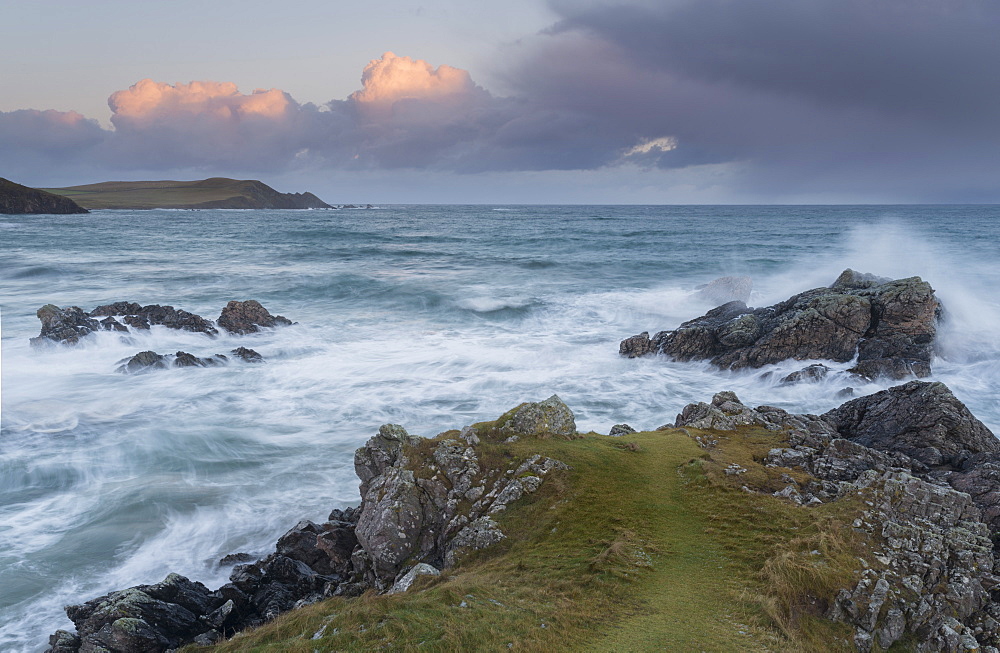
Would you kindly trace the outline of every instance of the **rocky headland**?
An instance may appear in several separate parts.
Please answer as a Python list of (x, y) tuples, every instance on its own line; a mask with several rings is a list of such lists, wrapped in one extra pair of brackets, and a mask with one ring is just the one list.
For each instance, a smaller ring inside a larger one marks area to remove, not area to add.
[(144, 181), (108, 182), (60, 188), (48, 188), (43, 191), (68, 198), (89, 209), (128, 209), (132, 210), (163, 209), (324, 209), (334, 208), (311, 193), (282, 193), (257, 180), (239, 180), (218, 177), (201, 180), (191, 181)]
[(0, 178), (0, 214), (82, 214), (90, 212), (70, 199), (59, 195), (28, 187)]
[(830, 287), (808, 290), (772, 306), (753, 309), (740, 300), (727, 302), (700, 317), (683, 323), (673, 330), (660, 331), (651, 338), (647, 332), (626, 339), (620, 343), (619, 354), (629, 357), (663, 354), (679, 361), (706, 360), (723, 369), (757, 368), (789, 359), (804, 360), (824, 359), (839, 362), (857, 361), (851, 372), (868, 379), (884, 376), (895, 379), (929, 376), (937, 323), (941, 316), (941, 306), (929, 284), (918, 277), (892, 280), (847, 269)]
[[(50, 638), (51, 651), (165, 651), (190, 643), (208, 645), (255, 626), (255, 632), (233, 639), (235, 650), (286, 631), (280, 614), (316, 604), (309, 627), (318, 650), (338, 650), (325, 633), (341, 612), (375, 610), (404, 609), (405, 603), (372, 604), (378, 597), (445, 589), (476, 569), (519, 577), (528, 560), (504, 543), (524, 539), (551, 564), (568, 553), (562, 531), (573, 532), (572, 519), (586, 520), (590, 492), (604, 493), (629, 504), (642, 500), (649, 467), (674, 454), (672, 503), (689, 506), (688, 519), (732, 530), (746, 568), (718, 552), (713, 559), (760, 594), (770, 618), (786, 627), (784, 643), (770, 650), (897, 650), (995, 652), (1000, 641), (1000, 579), (996, 544), (1000, 521), (1000, 442), (943, 384), (915, 381), (845, 403), (822, 415), (793, 414), (771, 406), (746, 407), (733, 392), (718, 393), (710, 402), (687, 405), (672, 424), (646, 433), (618, 424), (614, 436), (576, 433), (573, 413), (558, 397), (519, 406), (499, 418), (426, 439), (412, 436), (402, 426), (386, 424), (354, 454), (362, 501), (357, 508), (334, 509), (323, 524), (303, 519), (277, 541), (274, 552), (260, 559), (237, 553), (223, 562), (236, 562), (228, 584), (214, 590), (174, 573), (158, 584), (131, 587), (66, 608), (78, 632), (59, 631)], [(610, 591), (593, 581), (606, 575), (608, 558), (638, 580), (670, 565), (674, 553), (657, 550), (651, 525), (639, 514), (604, 515), (604, 527), (589, 526), (588, 564), (572, 569), (583, 578), (583, 594)], [(818, 645), (798, 636), (794, 625), (811, 621), (829, 624)], [(611, 476), (633, 471), (614, 483), (595, 477), (603, 466)], [(626, 581), (625, 592), (647, 592), (642, 580)], [(619, 539), (601, 544), (601, 532), (611, 530)], [(768, 527), (773, 531), (763, 545), (754, 541)], [(715, 533), (705, 546), (717, 547), (723, 536)], [(541, 619), (560, 623), (558, 610)]]
[[(821, 415), (791, 413), (776, 406), (747, 406), (731, 391), (688, 405), (669, 423), (649, 431), (618, 423), (607, 434), (578, 433), (574, 413), (558, 396), (518, 406), (497, 418), (423, 439), (387, 423), (354, 454), (361, 504), (335, 507), (321, 524), (303, 518), (265, 556), (234, 552), (219, 562), (232, 567), (229, 582), (214, 590), (175, 573), (156, 584), (127, 588), (65, 608), (77, 632), (58, 631), (49, 638), (51, 653), (165, 651), (192, 644), (232, 651), (252, 649), (371, 650), (380, 648), (446, 650), (692, 650), (1000, 652), (1000, 441), (943, 383), (913, 380), (845, 403)], [(750, 309), (737, 299), (669, 332), (629, 339), (621, 345), (623, 355), (667, 354), (683, 360), (708, 358), (721, 367), (755, 367), (787, 359), (858, 360), (854, 373), (868, 377), (928, 376), (940, 306), (930, 286), (918, 278), (887, 280), (847, 270), (832, 287), (808, 291), (767, 309)], [(165, 325), (213, 334), (220, 328), (238, 335), (288, 322), (254, 302), (231, 302), (214, 322), (170, 308), (121, 302), (85, 313), (79, 308), (42, 307), (42, 338), (69, 344), (104, 326), (96, 318)], [(172, 357), (143, 351), (122, 366), (213, 364), (180, 351)], [(712, 292), (749, 292), (739, 280), (718, 284)], [(826, 373), (816, 364), (796, 373), (806, 378)], [(232, 355), (255, 361), (252, 349)]]

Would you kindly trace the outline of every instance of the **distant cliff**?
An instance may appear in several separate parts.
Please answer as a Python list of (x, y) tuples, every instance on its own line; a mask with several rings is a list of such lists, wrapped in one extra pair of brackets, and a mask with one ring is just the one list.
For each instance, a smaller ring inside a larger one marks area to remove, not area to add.
[(236, 180), (225, 178), (211, 178), (197, 181), (155, 181), (109, 182), (62, 188), (49, 188), (43, 190), (69, 198), (88, 209), (293, 209), (333, 208), (311, 193), (281, 193), (257, 180)]
[(55, 194), (31, 188), (0, 178), (0, 214), (65, 214), (88, 213), (88, 211), (72, 200)]

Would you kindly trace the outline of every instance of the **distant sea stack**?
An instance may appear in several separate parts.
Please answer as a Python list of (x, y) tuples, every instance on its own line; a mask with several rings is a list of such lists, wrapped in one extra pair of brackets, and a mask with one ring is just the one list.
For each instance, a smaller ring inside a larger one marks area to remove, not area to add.
[(0, 178), (0, 214), (79, 214), (90, 212), (71, 199), (55, 194), (31, 188)]
[(132, 210), (155, 209), (323, 209), (333, 208), (311, 193), (281, 193), (258, 180), (237, 180), (225, 178), (212, 178), (198, 181), (149, 181), (109, 182), (61, 188), (49, 188), (43, 190), (71, 199), (87, 209), (128, 209)]

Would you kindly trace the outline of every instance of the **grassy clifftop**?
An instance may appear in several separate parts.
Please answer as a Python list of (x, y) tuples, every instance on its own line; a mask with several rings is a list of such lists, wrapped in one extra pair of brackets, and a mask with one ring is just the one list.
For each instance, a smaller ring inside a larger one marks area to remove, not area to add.
[(222, 178), (211, 178), (197, 181), (161, 181), (107, 182), (62, 188), (43, 189), (47, 192), (69, 198), (87, 209), (151, 209), (158, 208), (181, 209), (286, 209), (331, 208), (312, 193), (280, 193), (260, 181)]
[[(820, 617), (835, 589), (853, 584), (861, 544), (848, 526), (860, 508), (847, 499), (806, 509), (770, 495), (744, 492), (741, 486), (781, 489), (786, 468), (767, 468), (758, 463), (769, 448), (782, 445), (783, 434), (747, 427), (730, 434), (679, 428), (613, 438), (592, 434), (576, 440), (523, 440), (514, 444), (482, 443), (482, 456), (516, 457), (537, 453), (559, 459), (572, 467), (548, 479), (537, 493), (512, 505), (497, 518), (508, 538), (469, 557), (437, 578), (421, 577), (407, 594), (332, 599), (291, 612), (215, 647), (219, 651), (361, 651), (385, 649), (404, 651), (588, 651), (850, 651), (851, 629)], [(701, 433), (719, 442), (705, 451), (692, 437)], [(726, 468), (735, 463), (747, 471), (727, 475)]]

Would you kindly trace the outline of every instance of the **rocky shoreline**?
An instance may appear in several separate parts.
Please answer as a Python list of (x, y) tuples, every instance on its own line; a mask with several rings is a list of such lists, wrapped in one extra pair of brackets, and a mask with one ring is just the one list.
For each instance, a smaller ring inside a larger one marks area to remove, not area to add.
[[(723, 476), (741, 492), (809, 510), (836, 504), (851, 515), (850, 532), (866, 548), (853, 559), (850, 576), (827, 594), (809, 597), (816, 615), (850, 628), (852, 648), (864, 652), (904, 645), (919, 651), (1000, 653), (1000, 441), (943, 383), (913, 380), (849, 401), (821, 415), (794, 414), (773, 406), (747, 406), (732, 392), (719, 392), (710, 401), (686, 405), (674, 422), (656, 429), (694, 441), (710, 461), (725, 448), (721, 441), (761, 440), (772, 443), (761, 454), (726, 467)], [(401, 425), (385, 424), (353, 456), (360, 484), (360, 506), (333, 510), (324, 523), (302, 520), (278, 540), (273, 553), (259, 560), (237, 552), (221, 561), (233, 566), (230, 582), (214, 590), (174, 573), (158, 584), (135, 586), (65, 608), (78, 632), (58, 631), (49, 639), (51, 653), (167, 651), (189, 644), (208, 645), (269, 622), (284, 613), (332, 597), (406, 593), (420, 576), (437, 576), (516, 534), (504, 531), (503, 515), (509, 506), (531, 501), (551, 478), (567, 478), (572, 469), (539, 440), (629, 438), (637, 429), (618, 423), (608, 435), (578, 434), (572, 410), (555, 395), (541, 402), (522, 404), (496, 419), (426, 438), (411, 436)], [(759, 367), (782, 359), (856, 361), (850, 372), (866, 379), (928, 377), (941, 306), (929, 284), (916, 277), (893, 281), (846, 270), (830, 288), (809, 290), (771, 307), (753, 310), (737, 299), (651, 339), (646, 333), (621, 342), (622, 356), (662, 354), (681, 360), (707, 359), (722, 368)], [(156, 324), (214, 335), (220, 328), (236, 335), (290, 323), (252, 302), (230, 302), (215, 322), (169, 307), (119, 302), (90, 311), (48, 305), (39, 310), (43, 340), (72, 345), (94, 331)], [(136, 370), (168, 365), (213, 363), (179, 351), (172, 359), (143, 351), (134, 358)], [(815, 363), (784, 382), (803, 382), (826, 373)], [(231, 354), (251, 363), (260, 355), (240, 347)], [(734, 284), (739, 293), (750, 293), (745, 283)]]

